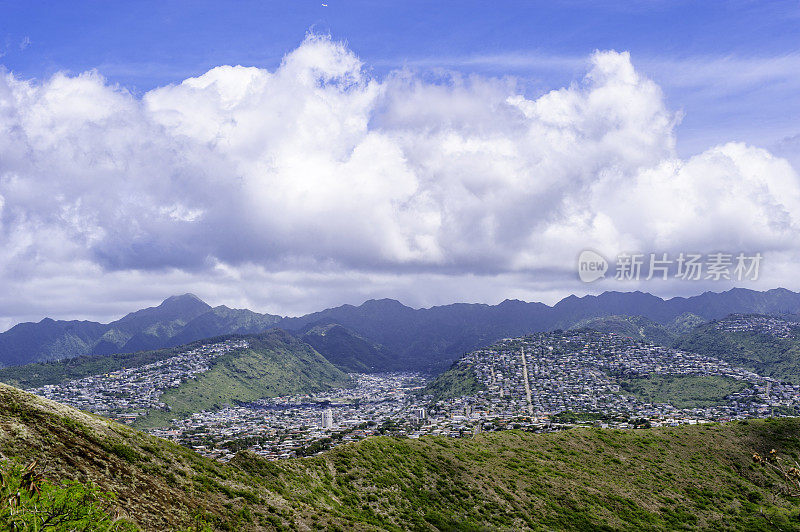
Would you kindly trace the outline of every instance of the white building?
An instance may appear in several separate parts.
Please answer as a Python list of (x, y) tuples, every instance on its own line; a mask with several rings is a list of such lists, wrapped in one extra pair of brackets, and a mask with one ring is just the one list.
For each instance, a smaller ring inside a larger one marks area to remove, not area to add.
[(329, 429), (333, 427), (333, 417), (331, 409), (328, 408), (323, 411), (321, 415), (321, 427), (324, 429)]

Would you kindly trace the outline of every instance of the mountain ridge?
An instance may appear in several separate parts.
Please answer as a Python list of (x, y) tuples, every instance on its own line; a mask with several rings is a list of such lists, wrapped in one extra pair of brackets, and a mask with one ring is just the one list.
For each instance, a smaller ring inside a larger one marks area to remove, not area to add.
[(437, 372), (445, 369), (463, 353), (503, 337), (572, 327), (579, 322), (606, 316), (640, 316), (664, 325), (686, 314), (693, 314), (707, 321), (735, 313), (783, 314), (800, 312), (800, 294), (783, 288), (762, 291), (734, 288), (724, 292), (705, 292), (695, 296), (664, 299), (641, 291), (628, 292), (608, 291), (598, 295), (569, 296), (550, 306), (543, 303), (506, 300), (496, 305), (480, 303), (458, 303), (415, 309), (393, 299), (370, 299), (358, 306), (347, 304), (296, 317), (284, 317), (223, 306), (212, 307), (193, 295), (172, 296), (157, 306), (134, 312), (108, 324), (86, 321), (45, 320), (18, 324), (0, 335), (0, 365), (15, 365), (87, 354), (105, 354), (136, 351), (174, 346), (204, 338), (233, 333), (257, 333), (273, 326), (297, 332), (319, 323), (339, 324), (370, 342), (384, 347), (401, 367)]

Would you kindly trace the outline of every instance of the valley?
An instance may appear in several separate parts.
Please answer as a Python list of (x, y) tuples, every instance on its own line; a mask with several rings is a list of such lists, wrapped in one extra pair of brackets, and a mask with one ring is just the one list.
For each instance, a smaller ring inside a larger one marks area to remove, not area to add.
[[(731, 526), (755, 529), (767, 522), (790, 528), (797, 503), (780, 489), (768, 467), (748, 467), (751, 456), (775, 448), (793, 460), (800, 453), (795, 416), (800, 412), (800, 384), (759, 372), (749, 361), (759, 352), (765, 367), (792, 367), (797, 322), (788, 316), (734, 314), (680, 331), (672, 325), (657, 326), (643, 317), (612, 316), (581, 322), (571, 329), (507, 337), (465, 353), (441, 373), (420, 372), (392, 358), (391, 350), (340, 324), (315, 325), (295, 333), (275, 328), (260, 333), (224, 335), (169, 348), (125, 354), (84, 356), (0, 369), (0, 378), (37, 395), (0, 384), (0, 454), (19, 460), (42, 459), (53, 482), (74, 479), (115, 493), (127, 520), (145, 530), (177, 529), (192, 522), (212, 530), (323, 529), (346, 524), (355, 529), (477, 529), (489, 523), (493, 529), (584, 529), (612, 523), (616, 529)], [(683, 348), (683, 341), (716, 348), (705, 352)], [(752, 350), (731, 350), (731, 337)], [(76, 456), (88, 452), (89, 462)]]
[(227, 464), (207, 458), (168, 441), (0, 384), (0, 452), (6, 457), (43, 464), (43, 474), (53, 482), (76, 481), (115, 494), (109, 515), (117, 515), (135, 530), (252, 530), (319, 529), (386, 530), (415, 529), (579, 530), (608, 528), (628, 530), (711, 529), (761, 530), (773, 525), (786, 530), (796, 528), (798, 507), (787, 482), (767, 465), (753, 461), (753, 455), (768, 456), (773, 448), (782, 460), (794, 460), (800, 452), (800, 427), (796, 419), (745, 420), (727, 423), (631, 430), (581, 428), (545, 434), (533, 434), (517, 430), (479, 434), (465, 439), (429, 435), (418, 439), (379, 436), (340, 446), (310, 458), (271, 461), (241, 450)]
[[(341, 357), (352, 337), (337, 331), (333, 359), (339, 362), (341, 369), (296, 337), (278, 329), (259, 335), (229, 336), (172, 349), (155, 362), (27, 389), (41, 396), (148, 430), (152, 434), (175, 441), (215, 459), (230, 461), (238, 450), (248, 450), (271, 460), (318, 454), (335, 446), (382, 434), (412, 438), (436, 435), (467, 438), (482, 432), (522, 429), (533, 432), (551, 432), (586, 423), (619, 429), (697, 424), (781, 415), (796, 415), (800, 410), (800, 385), (767, 377), (713, 356), (701, 355), (620, 335), (581, 328), (507, 339), (464, 355), (450, 369), (437, 376), (410, 371), (361, 373), (344, 371), (355, 359)], [(737, 315), (714, 323), (714, 330), (747, 329), (764, 335), (763, 322), (782, 335), (794, 330), (793, 322), (758, 315), (746, 320)], [(8, 368), (0, 372), (18, 375), (22, 368)], [(70, 365), (77, 374), (74, 359), (55, 364)], [(156, 355), (136, 355), (141, 362)], [(31, 365), (31, 373), (42, 366)], [(331, 343), (317, 343), (323, 349)]]

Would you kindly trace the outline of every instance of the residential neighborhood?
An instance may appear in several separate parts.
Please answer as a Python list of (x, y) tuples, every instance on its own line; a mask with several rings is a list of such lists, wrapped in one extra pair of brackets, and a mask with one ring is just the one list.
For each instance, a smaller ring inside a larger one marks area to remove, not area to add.
[[(433, 394), (427, 387), (436, 377), (416, 372), (350, 373), (350, 384), (318, 393), (288, 395), (235, 404), (174, 419), (166, 426), (148, 429), (152, 434), (184, 444), (208, 456), (228, 461), (238, 450), (247, 449), (273, 460), (315, 454), (334, 446), (381, 433), (416, 438), (428, 435), (467, 437), (479, 432), (515, 428), (534, 431), (560, 430), (581, 422), (619, 428), (702, 423), (746, 418), (794, 414), (800, 406), (800, 386), (765, 377), (711, 357), (650, 344), (613, 334), (585, 330), (545, 333), (501, 340), (494, 345), (465, 354), (454, 366), (472, 388), (467, 393)], [(152, 409), (166, 409), (160, 398), (164, 392), (209, 370), (219, 355), (247, 347), (247, 340), (235, 339), (198, 346), (154, 363), (31, 390), (36, 394), (130, 424)], [(685, 405), (671, 397), (643, 396), (637, 385), (654, 385), (685, 379), (702, 379), (703, 391), (722, 385), (724, 396), (703, 396), (692, 404), (693, 397), (678, 397)], [(725, 325), (738, 330), (760, 328), (774, 331), (776, 335), (793, 334), (782, 322), (738, 317)]]

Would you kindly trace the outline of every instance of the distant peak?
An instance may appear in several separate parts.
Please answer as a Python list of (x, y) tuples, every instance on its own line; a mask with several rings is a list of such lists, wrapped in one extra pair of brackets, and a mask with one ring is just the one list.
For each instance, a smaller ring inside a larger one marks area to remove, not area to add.
[(179, 311), (181, 312), (189, 310), (189, 311), (210, 310), (212, 307), (193, 294), (187, 294), (171, 296), (163, 301), (157, 308), (165, 310)]
[(396, 300), (388, 298), (384, 298), (380, 299), (371, 299), (364, 302), (361, 306), (370, 306), (393, 307), (406, 307), (402, 303)]
[[(523, 307), (531, 304), (523, 300), (515, 299), (506, 299), (497, 305), (497, 307), (506, 308), (510, 308)], [(541, 303), (534, 303), (534, 305), (544, 305)]]
[(169, 297), (162, 302), (162, 304), (170, 302), (197, 302), (207, 304), (197, 296), (191, 293), (186, 293), (181, 295), (174, 295)]

